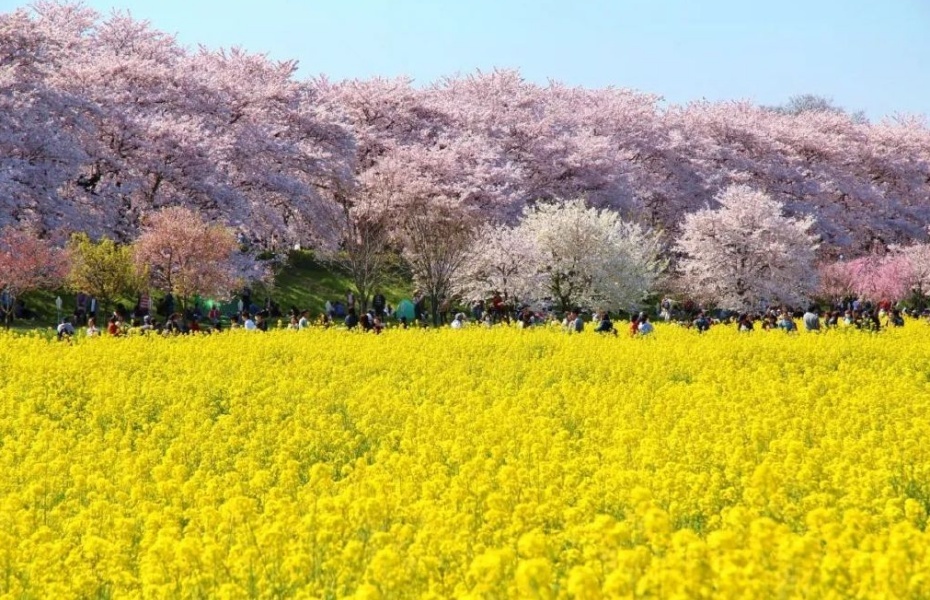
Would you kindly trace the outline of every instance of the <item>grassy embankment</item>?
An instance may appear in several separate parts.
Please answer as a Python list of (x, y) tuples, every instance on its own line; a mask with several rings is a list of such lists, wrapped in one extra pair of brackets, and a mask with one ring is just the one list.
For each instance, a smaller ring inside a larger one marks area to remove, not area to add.
[[(272, 287), (253, 287), (253, 297), (257, 303), (262, 304), (269, 293), (285, 315), (291, 306), (309, 310), (314, 317), (322, 313), (326, 301), (344, 300), (346, 292), (351, 286), (351, 279), (345, 272), (316, 260), (311, 252), (300, 251), (291, 253), (285, 266), (278, 274)], [(75, 308), (75, 293), (63, 289), (54, 291), (44, 290), (30, 293), (24, 296), (28, 310), (36, 314), (34, 319), (16, 320), (11, 328), (19, 330), (47, 329), (55, 326), (57, 315), (55, 300), (61, 296), (64, 313), (70, 314)], [(413, 288), (409, 275), (401, 271), (393, 271), (387, 277), (382, 291), (390, 304), (396, 306), (400, 300), (411, 296)], [(235, 309), (234, 301), (222, 298), (221, 303), (224, 313)], [(135, 300), (126, 298), (121, 301), (124, 306), (132, 306)]]

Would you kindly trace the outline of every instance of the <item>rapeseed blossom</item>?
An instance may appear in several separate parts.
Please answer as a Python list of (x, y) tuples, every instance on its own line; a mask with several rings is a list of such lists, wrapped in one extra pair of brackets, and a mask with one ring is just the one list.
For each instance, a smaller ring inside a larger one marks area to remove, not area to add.
[(552, 329), (388, 330), (379, 337), (334, 330), (242, 332), (172, 338), (76, 339), (72, 345), (32, 336), (0, 336), (0, 594), (17, 597), (585, 598), (930, 597), (930, 443), (930, 328), (913, 321), (903, 328), (875, 334), (845, 331), (793, 335), (714, 328), (706, 334), (660, 325), (652, 338), (601, 337), (593, 333), (569, 336)]

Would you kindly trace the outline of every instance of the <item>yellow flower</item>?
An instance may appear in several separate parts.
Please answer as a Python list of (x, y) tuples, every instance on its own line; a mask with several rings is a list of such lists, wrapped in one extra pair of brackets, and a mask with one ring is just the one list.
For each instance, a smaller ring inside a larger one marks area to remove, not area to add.
[(829, 331), (817, 336), (739, 335), (731, 328), (715, 328), (703, 335), (661, 323), (649, 345), (626, 338), (562, 335), (558, 330), (499, 327), (452, 331), (390, 330), (377, 337), (316, 328), (301, 335), (279, 330), (257, 337), (236, 331), (210, 336), (76, 339), (72, 346), (33, 336), (0, 335), (0, 595), (15, 597), (362, 597), (418, 598), (630, 597), (929, 597), (930, 415), (926, 350), (930, 329), (917, 322), (877, 335)]

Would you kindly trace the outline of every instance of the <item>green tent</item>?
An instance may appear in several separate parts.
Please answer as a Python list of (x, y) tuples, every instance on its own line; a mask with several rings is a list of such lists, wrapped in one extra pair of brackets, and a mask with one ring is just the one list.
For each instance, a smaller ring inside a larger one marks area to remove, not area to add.
[(412, 322), (415, 317), (415, 307), (412, 301), (408, 299), (403, 299), (398, 305), (395, 314), (396, 319), (399, 320), (403, 317), (406, 317), (408, 322)]

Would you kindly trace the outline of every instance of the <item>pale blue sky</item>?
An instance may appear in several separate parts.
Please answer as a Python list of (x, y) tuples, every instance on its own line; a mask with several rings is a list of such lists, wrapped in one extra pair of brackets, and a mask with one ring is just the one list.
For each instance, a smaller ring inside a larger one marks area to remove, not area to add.
[[(897, 112), (930, 114), (930, 0), (573, 0), (473, 0), (454, 2), (423, 0), (90, 0), (85, 3), (107, 14), (113, 8), (125, 9), (190, 45), (201, 43), (211, 47), (236, 45), (280, 59), (298, 58), (301, 76), (325, 74), (334, 79), (408, 74), (423, 84), (445, 75), (497, 67), (519, 68), (528, 79), (543, 82), (550, 78), (577, 85), (630, 87), (662, 95), (671, 102), (749, 98), (762, 104), (779, 104), (794, 94), (811, 93), (832, 97), (836, 103), (852, 110), (865, 110), (870, 119)], [(0, 0), (0, 12), (29, 4), (18, 0)]]

